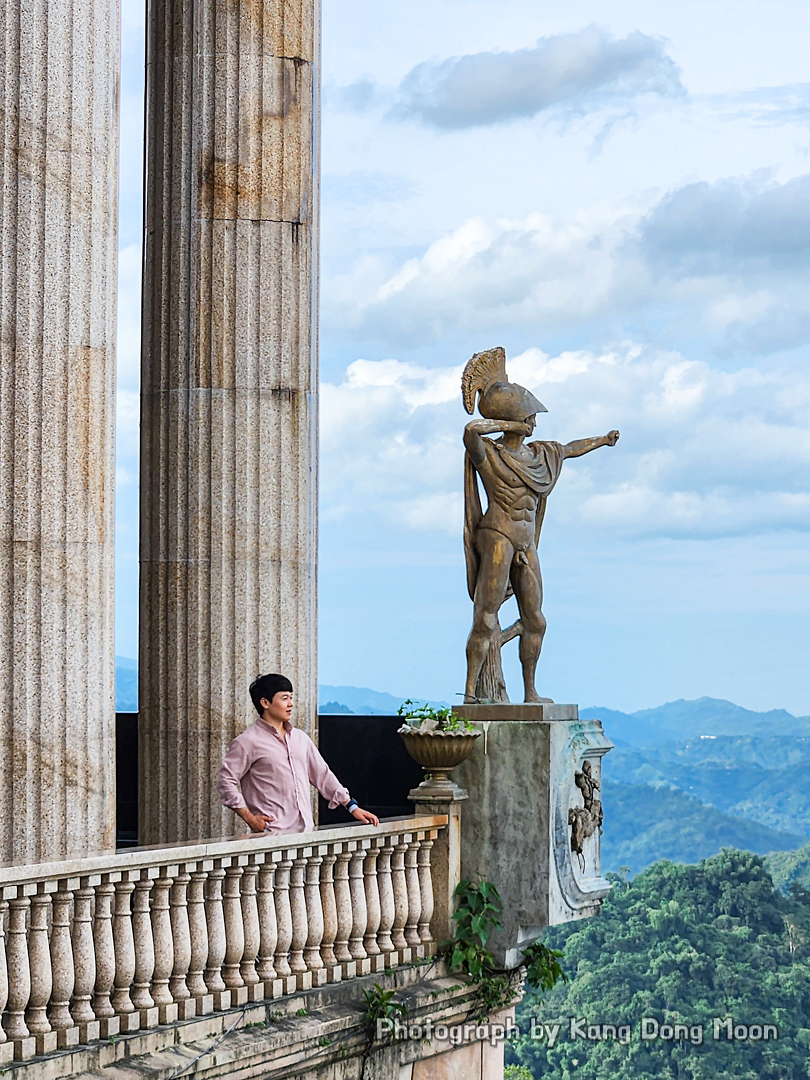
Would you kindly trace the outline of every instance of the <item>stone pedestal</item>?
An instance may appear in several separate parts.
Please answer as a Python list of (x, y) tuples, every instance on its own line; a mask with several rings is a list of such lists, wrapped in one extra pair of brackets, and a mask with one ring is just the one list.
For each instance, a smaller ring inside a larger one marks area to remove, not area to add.
[(317, 114), (319, 11), (317, 0), (209, 0), (149, 0), (147, 33), (147, 103), (146, 236), (143, 303), (141, 467), (140, 842), (174, 842), (234, 832), (238, 821), (220, 806), (213, 782), (231, 739), (255, 719), (247, 686), (259, 673), (282, 672), (292, 680), (296, 696), (295, 722), (313, 734), (317, 718), (316, 653), (316, 542), (317, 348), (316, 338)]
[(0, 199), (0, 719), (0, 862), (22, 863), (62, 859), (110, 849), (115, 843), (114, 773), (113, 545), (114, 409), (118, 122), (118, 5), (113, 2), (98, 5), (56, 0), (43, 4), (12, 0), (0, 6), (3, 184)]
[[(581, 856), (572, 850), (572, 818), (585, 809), (583, 794), (574, 779), (587, 760), (596, 783), (601, 785), (601, 759), (612, 747), (598, 720), (579, 720), (577, 706), (549, 704), (534, 705), (467, 705), (455, 707), (454, 713), (480, 723), (484, 731), (469, 759), (454, 770), (454, 778), (469, 792), (461, 838), (461, 875), (475, 880), (477, 875), (496, 884), (503, 901), (503, 930), (494, 932), (488, 943), (498, 964), (511, 968), (521, 964), (521, 947), (536, 939), (543, 927), (596, 914), (610, 886), (601, 874), (600, 828), (595, 826), (583, 840)], [(601, 791), (596, 789), (595, 796), (601, 802)]]

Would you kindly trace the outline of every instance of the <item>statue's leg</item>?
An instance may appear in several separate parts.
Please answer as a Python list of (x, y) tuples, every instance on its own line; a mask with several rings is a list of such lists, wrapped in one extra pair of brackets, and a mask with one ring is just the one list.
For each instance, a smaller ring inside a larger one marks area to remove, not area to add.
[(537, 702), (543, 700), (538, 694), (535, 685), (535, 673), (547, 624), (542, 612), (542, 581), (538, 557), (535, 548), (530, 548), (525, 551), (527, 563), (515, 563), (512, 572), (512, 582), (520, 613), (523, 630), (520, 638), (519, 655), (523, 671), (525, 702)]
[(490, 529), (480, 529), (475, 540), (480, 559), (475, 591), (473, 625), (467, 643), (467, 678), (465, 690), (465, 701), (474, 702), (477, 681), (489, 648), (492, 635), (497, 623), (498, 612), (505, 599), (514, 549), (507, 537)]

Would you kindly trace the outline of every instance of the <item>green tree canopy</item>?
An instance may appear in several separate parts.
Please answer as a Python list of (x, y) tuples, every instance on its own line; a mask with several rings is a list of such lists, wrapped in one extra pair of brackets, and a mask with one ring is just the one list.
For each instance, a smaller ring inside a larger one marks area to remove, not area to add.
[[(796, 886), (789, 898), (776, 892), (760, 857), (741, 851), (727, 850), (696, 865), (677, 865), (661, 860), (631, 881), (618, 878), (598, 917), (547, 931), (546, 943), (565, 950), (564, 967), (571, 981), (558, 985), (542, 1005), (529, 998), (517, 1010), (521, 1039), (507, 1050), (507, 1060), (529, 1068), (534, 1078), (596, 1080), (808, 1080), (810, 1032), (810, 893)], [(778, 1038), (765, 1041), (733, 1041), (713, 1039), (712, 1019), (732, 1016), (735, 1024), (778, 1026)], [(660, 1024), (702, 1026), (704, 1043), (696, 1046), (690, 1038), (641, 1040), (640, 1026), (643, 1017), (655, 1018)], [(571, 1016), (590, 1025), (630, 1025), (628, 1043), (609, 1037), (600, 1041), (569, 1037)], [(546, 1039), (531, 1040), (528, 1034), (532, 1015), (539, 1024), (562, 1024), (555, 1045), (549, 1049)]]

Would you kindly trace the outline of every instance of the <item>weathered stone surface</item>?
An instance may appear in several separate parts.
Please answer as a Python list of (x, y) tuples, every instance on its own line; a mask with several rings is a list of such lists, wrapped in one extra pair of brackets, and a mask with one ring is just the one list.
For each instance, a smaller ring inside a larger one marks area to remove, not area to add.
[(173, 842), (220, 835), (235, 828), (232, 812), (222, 810), (212, 781), (230, 742), (252, 719), (248, 683), (260, 673), (277, 670), (290, 676), (296, 692), (295, 721), (313, 734), (317, 719), (315, 636), (317, 346), (315, 330), (317, 200), (316, 102), (319, 10), (313, 0), (254, 0), (240, 5), (221, 0), (200, 6), (189, 0), (156, 0), (147, 10), (147, 193), (142, 368), (140, 742), (141, 842)]
[(432, 798), (422, 787), (416, 787), (408, 796), (415, 804), (415, 814), (422, 815), (442, 813), (447, 815), (448, 821), (447, 827), (440, 832), (433, 846), (431, 860), (433, 871), (433, 905), (430, 922), (432, 937), (440, 943), (450, 940), (454, 937), (455, 925), (452, 917), (456, 908), (455, 891), (461, 878), (461, 858), (462, 808), (467, 797), (466, 793), (462, 793), (462, 798), (456, 798), (454, 792), (441, 790), (433, 793)]
[(498, 720), (503, 721), (557, 721), (578, 719), (579, 714), (577, 705), (546, 702), (523, 704), (517, 707), (513, 704), (466, 704), (453, 707), (453, 714), (478, 722)]
[[(448, 976), (446, 961), (427, 961), (421, 965), (369, 975), (362, 979), (329, 985), (265, 1003), (174, 1024), (149, 1032), (136, 1032), (15, 1066), (16, 1080), (54, 1080), (58, 1077), (73, 1077), (79, 1080), (102, 1076), (115, 1080), (135, 1080), (139, 1077), (165, 1080), (182, 1068), (194, 1065), (194, 1075), (200, 1078), (229, 1076), (300, 1080), (362, 1080), (393, 1080), (406, 1076), (433, 1077), (423, 1058), (438, 1063), (437, 1077), (460, 1075), (444, 1071), (454, 1053), (447, 1040), (408, 1038), (376, 1046), (364, 1064), (363, 1058), (367, 1045), (363, 993), (377, 983), (384, 989), (396, 989), (398, 999), (407, 1001), (410, 1023), (455, 1025), (468, 1021), (473, 1001), (472, 989), (455, 975)], [(491, 1068), (502, 1060), (503, 1048), (477, 1041), (473, 1024), (463, 1036), (460, 1059), (473, 1059), (488, 1080), (499, 1074)], [(504, 1015), (492, 1019), (503, 1024)]]
[(0, 199), (0, 638), (0, 861), (23, 863), (111, 849), (114, 843), (113, 532), (114, 356), (117, 224), (118, 90), (118, 5), (77, 5), (70, 0), (51, 0), (46, 6), (13, 0), (0, 6), (3, 184)]
[(521, 947), (537, 939), (543, 927), (595, 914), (610, 885), (601, 875), (600, 830), (596, 826), (586, 839), (581, 860), (571, 849), (570, 809), (583, 809), (583, 795), (574, 778), (586, 759), (590, 762), (593, 778), (600, 784), (602, 756), (612, 748), (598, 720), (523, 720), (522, 712), (539, 706), (510, 705), (514, 719), (485, 721), (485, 737), (478, 740), (472, 756), (454, 770), (456, 780), (471, 793), (464, 805), (461, 838), (461, 876), (475, 880), (478, 874), (497, 885), (503, 900), (503, 930), (493, 932), (488, 943), (498, 963), (511, 968), (521, 963)]

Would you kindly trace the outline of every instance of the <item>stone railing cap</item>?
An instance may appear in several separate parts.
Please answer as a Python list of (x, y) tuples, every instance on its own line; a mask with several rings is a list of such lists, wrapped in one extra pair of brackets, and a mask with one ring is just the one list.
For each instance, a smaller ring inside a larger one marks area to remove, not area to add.
[(186, 844), (170, 844), (130, 848), (104, 854), (95, 854), (63, 861), (20, 865), (0, 864), (0, 885), (18, 885), (26, 882), (81, 877), (124, 870), (146, 869), (150, 867), (218, 858), (258, 851), (264, 852), (326, 844), (355, 839), (442, 828), (448, 823), (447, 815), (416, 815), (385, 819), (376, 827), (353, 825), (322, 827), (311, 833), (234, 835)]

